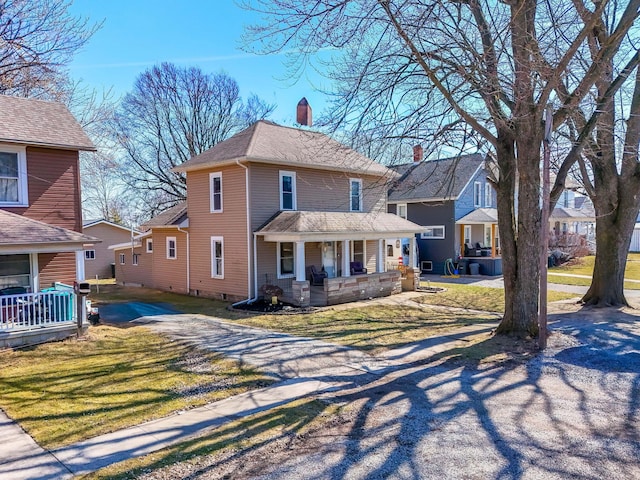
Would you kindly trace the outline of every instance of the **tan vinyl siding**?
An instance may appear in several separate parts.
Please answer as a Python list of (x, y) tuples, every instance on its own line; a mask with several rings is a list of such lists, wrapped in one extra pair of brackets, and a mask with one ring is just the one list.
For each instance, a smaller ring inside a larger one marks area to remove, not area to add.
[(28, 179), (28, 189), (29, 207), (22, 207), (6, 208), (6, 210), (57, 226), (80, 232), (82, 228), (78, 164), (78, 151), (27, 147), (26, 156)]
[(374, 240), (369, 240), (365, 242), (365, 250), (366, 266), (368, 273), (375, 273), (376, 271), (377, 251), (378, 241)]
[[(151, 274), (152, 282), (152, 287), (162, 290), (188, 294), (187, 285), (187, 237), (186, 233), (180, 232), (176, 229), (153, 229), (153, 266)], [(167, 259), (167, 237), (175, 237), (176, 241), (176, 259)], [(146, 248), (145, 244), (140, 248)]]
[[(191, 233), (191, 293), (218, 298), (235, 299), (244, 299), (249, 296), (248, 285), (248, 272), (250, 257), (247, 242), (245, 181), (245, 169), (235, 165), (204, 171), (189, 172), (187, 176), (189, 229)], [(211, 246), (211, 237), (222, 237), (224, 248), (224, 278), (211, 278), (212, 271), (211, 266), (212, 257)], [(210, 213), (209, 175), (212, 172), (222, 172), (222, 212)]]
[(87, 279), (95, 279), (96, 275), (100, 278), (111, 278), (111, 265), (114, 261), (113, 250), (109, 250), (108, 246), (127, 242), (131, 240), (131, 232), (125, 229), (104, 223), (100, 223), (83, 229), (85, 234), (103, 240), (88, 249), (95, 251), (95, 259), (85, 259), (85, 275)]
[[(129, 248), (121, 250), (110, 251), (114, 256), (117, 283), (122, 284), (132, 284), (150, 287), (154, 287), (152, 280), (152, 273), (153, 269), (152, 262), (152, 254), (147, 254), (144, 245), (141, 247), (135, 247), (133, 251)], [(133, 254), (138, 254), (138, 265), (133, 265)], [(120, 264), (120, 256), (122, 253), (125, 257), (125, 265)]]
[(369, 176), (358, 176), (341, 172), (335, 172), (305, 168), (294, 168), (262, 164), (250, 163), (250, 185), (252, 213), (251, 227), (254, 231), (280, 210), (279, 171), (285, 171), (296, 172), (296, 188), (297, 210), (304, 211), (349, 211), (350, 199), (349, 195), (350, 179), (355, 178), (362, 178), (363, 188), (363, 211), (368, 212), (375, 211), (386, 212), (385, 202), (386, 198), (386, 185), (381, 178)]
[(76, 280), (76, 256), (74, 252), (66, 252), (64, 253), (44, 253), (38, 254), (39, 282), (39, 288), (42, 289), (50, 287), (56, 282), (60, 282), (71, 286)]

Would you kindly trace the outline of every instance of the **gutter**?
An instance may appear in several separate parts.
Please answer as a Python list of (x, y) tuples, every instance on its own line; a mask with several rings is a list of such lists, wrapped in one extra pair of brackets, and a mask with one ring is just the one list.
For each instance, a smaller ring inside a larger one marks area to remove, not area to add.
[[(247, 254), (247, 259), (252, 258), (253, 261), (248, 261), (247, 269), (248, 281), (247, 287), (248, 289), (248, 298), (244, 300), (232, 304), (232, 307), (247, 303), (254, 303), (257, 299), (257, 263), (256, 240), (254, 235), (253, 238), (253, 256)], [(251, 234), (249, 208), (249, 176), (248, 167), (242, 164), (239, 159), (236, 159), (236, 164), (245, 170), (245, 194), (246, 216), (247, 242), (248, 251), (250, 249), (251, 243)], [(251, 293), (252, 289), (252, 283), (251, 279), (252, 275), (252, 267), (251, 263), (253, 263), (253, 268), (255, 289), (252, 297)], [(246, 253), (251, 253), (250, 251)]]

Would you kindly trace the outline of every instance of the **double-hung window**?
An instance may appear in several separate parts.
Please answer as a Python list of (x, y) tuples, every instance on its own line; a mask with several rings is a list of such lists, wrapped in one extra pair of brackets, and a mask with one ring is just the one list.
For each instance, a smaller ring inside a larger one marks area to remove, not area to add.
[(132, 256), (132, 265), (137, 266), (138, 266), (139, 262), (139, 254), (135, 254), (135, 252)]
[(296, 177), (295, 172), (280, 171), (279, 177), (280, 191), (280, 210), (297, 210), (296, 193)]
[(146, 239), (146, 253), (152, 253), (153, 251), (153, 243), (152, 239)]
[(212, 213), (223, 212), (222, 189), (222, 173), (220, 172), (210, 173), (210, 210)]
[(119, 256), (120, 264), (123, 265), (125, 264), (125, 254), (119, 254)]
[(350, 211), (354, 211), (357, 212), (362, 211), (362, 179), (350, 179)]
[(397, 204), (396, 209), (396, 214), (399, 216), (404, 219), (407, 219), (407, 204)]
[(4, 145), (0, 147), (0, 206), (28, 206), (26, 163), (26, 148)]
[(223, 237), (211, 237), (211, 257), (212, 261), (211, 266), (211, 278), (224, 278), (224, 252)]
[(482, 188), (482, 184), (479, 182), (475, 182), (474, 185), (474, 207), (481, 207), (482, 196), (481, 194)]
[(278, 278), (293, 277), (295, 270), (295, 247), (293, 242), (282, 242), (278, 244)]
[(492, 189), (491, 185), (487, 182), (485, 184), (485, 207), (489, 208), (490, 207), (492, 206)]
[(166, 240), (166, 258), (169, 259), (176, 259), (177, 257), (177, 252), (176, 237), (167, 237)]

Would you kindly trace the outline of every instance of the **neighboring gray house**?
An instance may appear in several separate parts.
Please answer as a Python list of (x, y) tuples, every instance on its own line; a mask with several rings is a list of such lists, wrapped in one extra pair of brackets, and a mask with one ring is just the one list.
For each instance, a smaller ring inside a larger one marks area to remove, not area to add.
[[(393, 167), (402, 176), (388, 192), (388, 211), (424, 227), (424, 231), (417, 236), (420, 262), (418, 266), (423, 273), (445, 273), (445, 263), (448, 258), (457, 261), (459, 256), (480, 257), (473, 262), (480, 264), (480, 273), (492, 275), (501, 274), (501, 261), (499, 257), (499, 238), (497, 227), (496, 193), (488, 180), (484, 157), (478, 154), (426, 161), (418, 161)], [(476, 249), (476, 244), (480, 244), (481, 249)], [(469, 249), (465, 253), (465, 243)]]

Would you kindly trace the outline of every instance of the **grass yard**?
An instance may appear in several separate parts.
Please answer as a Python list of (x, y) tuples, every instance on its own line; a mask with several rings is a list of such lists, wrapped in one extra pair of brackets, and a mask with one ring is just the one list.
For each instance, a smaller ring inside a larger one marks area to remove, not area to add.
[[(446, 289), (446, 291), (434, 294), (425, 295), (420, 301), (426, 304), (453, 307), (475, 310), (504, 313), (504, 290), (495, 288), (481, 287), (470, 285), (430, 282), (429, 285), (433, 287), (441, 287)], [(576, 298), (575, 294), (561, 292), (548, 290), (548, 302), (552, 302)], [(424, 281), (422, 286), (428, 286)]]
[[(591, 255), (579, 258), (569, 264), (550, 268), (549, 272), (563, 273), (592, 276), (593, 272), (595, 257)], [(627, 264), (625, 272), (625, 278), (632, 280), (640, 280), (640, 253), (629, 253), (627, 260)]]
[(53, 448), (164, 416), (176, 411), (201, 405), (266, 385), (271, 381), (246, 366), (214, 354), (198, 351), (158, 335), (143, 327), (120, 329), (107, 326), (92, 327), (84, 340), (69, 340), (16, 351), (2, 351), (0, 355), (3, 367), (0, 371), (0, 405), (10, 417), (17, 421), (39, 444), (47, 448)]

